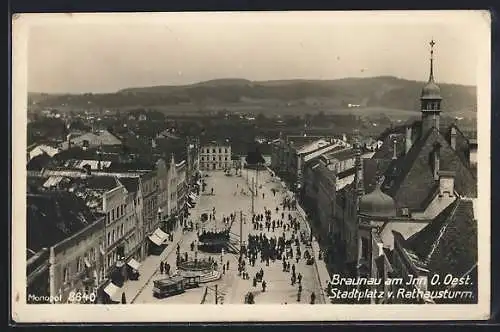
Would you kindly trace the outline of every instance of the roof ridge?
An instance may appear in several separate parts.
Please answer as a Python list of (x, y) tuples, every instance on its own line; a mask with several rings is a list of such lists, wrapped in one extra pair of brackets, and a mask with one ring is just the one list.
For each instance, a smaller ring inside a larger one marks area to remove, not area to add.
[(454, 206), (452, 211), (451, 212), (448, 216), (446, 221), (439, 231), (439, 234), (437, 238), (433, 243), (431, 246), (431, 250), (430, 251), (425, 259), (426, 262), (429, 262), (434, 254), (436, 250), (448, 227), (452, 221), (453, 217), (458, 209), (460, 205), (461, 200), (456, 200), (455, 206)]
[[(477, 180), (475, 175), (472, 171), (470, 167), (466, 164), (465, 163), (463, 157), (459, 154), (458, 154), (457, 150), (452, 148), (451, 145), (443, 134), (440, 130), (438, 130), (439, 134), (445, 138), (444, 140), (448, 145), (460, 161), (462, 163), (462, 167), (463, 165), (471, 175), (473, 178)], [(469, 141), (465, 136), (463, 137), (468, 141)]]
[(433, 126), (423, 137), (415, 142), (407, 153), (398, 159), (395, 164), (397, 169), (398, 164), (402, 164), (401, 170), (394, 180), (395, 185), (390, 187), (388, 191), (392, 196), (396, 194), (403, 181), (399, 181), (405, 178), (415, 161), (418, 157), (421, 150), (431, 135), (433, 133), (438, 130)]

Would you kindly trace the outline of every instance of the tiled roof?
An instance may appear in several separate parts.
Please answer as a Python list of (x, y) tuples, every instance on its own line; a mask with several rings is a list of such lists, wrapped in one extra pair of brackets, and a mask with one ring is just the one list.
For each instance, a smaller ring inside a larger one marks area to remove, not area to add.
[(110, 165), (107, 169), (107, 171), (128, 171), (149, 170), (153, 170), (155, 167), (153, 162), (146, 161), (136, 160), (138, 161), (124, 162), (115, 162)]
[(47, 192), (39, 194), (27, 194), (27, 248), (37, 252), (43, 248), (52, 246), (81, 230), (96, 221), (96, 217), (92, 213), (86, 206), (84, 201), (67, 192)]
[(120, 139), (125, 150), (131, 153), (152, 153), (152, 146), (149, 140), (142, 139), (130, 131), (117, 133), (116, 132), (116, 136)]
[(137, 177), (123, 177), (119, 179), (119, 182), (123, 184), (127, 190), (128, 192), (133, 193), (137, 192), (139, 187), (139, 178)]
[(432, 152), (435, 148), (437, 142), (440, 146), (440, 171), (453, 171), (456, 173), (455, 178), (455, 189), (460, 195), (474, 197), (477, 195), (477, 182), (472, 173), (463, 163), (461, 159), (444, 138), (437, 129), (434, 128), (428, 132), (426, 136), (414, 143), (414, 144), (408, 153), (397, 160), (388, 168), (383, 186), (384, 191), (394, 198), (399, 207), (406, 207), (414, 209), (419, 209), (423, 208), (422, 204), (435, 189), (436, 183), (434, 179), (433, 169)]
[(427, 268), (433, 273), (444, 275), (449, 273), (455, 276), (460, 277), (470, 270), (477, 262), (478, 257), (477, 254), (477, 221), (474, 217), (473, 204), (471, 200), (467, 199), (457, 199), (456, 201), (440, 213), (430, 224), (407, 240), (405, 246), (412, 250), (427, 264)]
[(89, 189), (99, 189), (108, 191), (115, 188), (120, 185), (119, 184), (116, 178), (111, 176), (93, 176), (84, 180), (85, 182), (85, 186)]
[(286, 136), (286, 142), (290, 144), (293, 142), (293, 146), (297, 148), (299, 148), (303, 146), (324, 138), (323, 136), (310, 136), (292, 135), (288, 135), (290, 136)]
[(383, 143), (381, 147), (373, 156), (373, 158), (380, 159), (392, 159), (394, 155), (394, 140), (396, 140), (396, 154), (398, 158), (405, 154), (405, 134), (403, 133), (396, 132), (388, 135), (383, 139)]
[(312, 168), (314, 173), (318, 174), (320, 179), (323, 179), (327, 181), (326, 185), (333, 186), (335, 186), (336, 179), (335, 172), (332, 171), (327, 168), (322, 162), (319, 162)]
[(46, 167), (51, 163), (52, 159), (48, 154), (44, 153), (43, 153), (39, 155), (38, 155), (30, 160), (27, 165), (27, 170), (40, 170)]

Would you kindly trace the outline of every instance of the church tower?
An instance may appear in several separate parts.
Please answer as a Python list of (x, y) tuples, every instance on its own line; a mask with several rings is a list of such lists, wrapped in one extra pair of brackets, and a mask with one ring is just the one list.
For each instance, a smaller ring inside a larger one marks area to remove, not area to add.
[(442, 99), (439, 86), (434, 82), (433, 67), (433, 55), (434, 51), (433, 49), (435, 44), (434, 40), (431, 40), (430, 45), (430, 73), (428, 83), (423, 87), (420, 98), (421, 104), (422, 126), (422, 137), (431, 129), (434, 127), (439, 129), (439, 124), (441, 109), (441, 103)]

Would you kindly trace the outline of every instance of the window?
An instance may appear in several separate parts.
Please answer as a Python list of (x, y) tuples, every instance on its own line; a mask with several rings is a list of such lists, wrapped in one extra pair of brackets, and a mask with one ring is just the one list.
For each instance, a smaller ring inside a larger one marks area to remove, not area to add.
[(112, 235), (112, 242), (115, 242), (115, 231), (113, 228)]
[(220, 149), (219, 147), (219, 153), (223, 152), (222, 151), (221, 147)]
[(228, 149), (226, 147), (225, 149), (225, 153), (228, 153)]
[(77, 272), (79, 272), (83, 270), (83, 261), (82, 257), (78, 257), (77, 260)]
[(212, 153), (216, 153), (216, 149), (214, 149), (216, 148), (212, 149)]
[(63, 268), (63, 282), (66, 283), (69, 281), (69, 267), (67, 266)]
[(222, 159), (221, 155), (220, 157), (219, 155), (219, 161), (223, 160)]
[(213, 160), (214, 162), (216, 159), (214, 155)]
[(112, 213), (112, 219), (114, 222), (115, 216), (115, 211), (113, 208)]
[(109, 225), (110, 219), (110, 214), (111, 213), (107, 212), (107, 216), (106, 220)]
[(225, 161), (229, 160), (228, 159), (228, 157), (225, 157)]
[(124, 226), (122, 223), (121, 228), (121, 236), (123, 236), (124, 232)]
[(108, 233), (107, 236), (107, 241), (108, 247), (110, 245), (111, 241), (111, 233)]
[(201, 160), (204, 161), (204, 157), (201, 157)]

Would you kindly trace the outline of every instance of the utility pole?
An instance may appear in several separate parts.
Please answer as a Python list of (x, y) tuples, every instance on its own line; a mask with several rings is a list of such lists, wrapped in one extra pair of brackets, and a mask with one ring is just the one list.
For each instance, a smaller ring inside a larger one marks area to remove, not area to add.
[(215, 304), (218, 304), (218, 286), (216, 283), (215, 288)]
[(251, 202), (252, 216), (254, 213), (254, 207), (255, 191), (255, 178), (253, 177), (252, 179), (251, 198), (252, 199)]
[(243, 234), (243, 213), (241, 209), (240, 212), (240, 253), (242, 248)]

